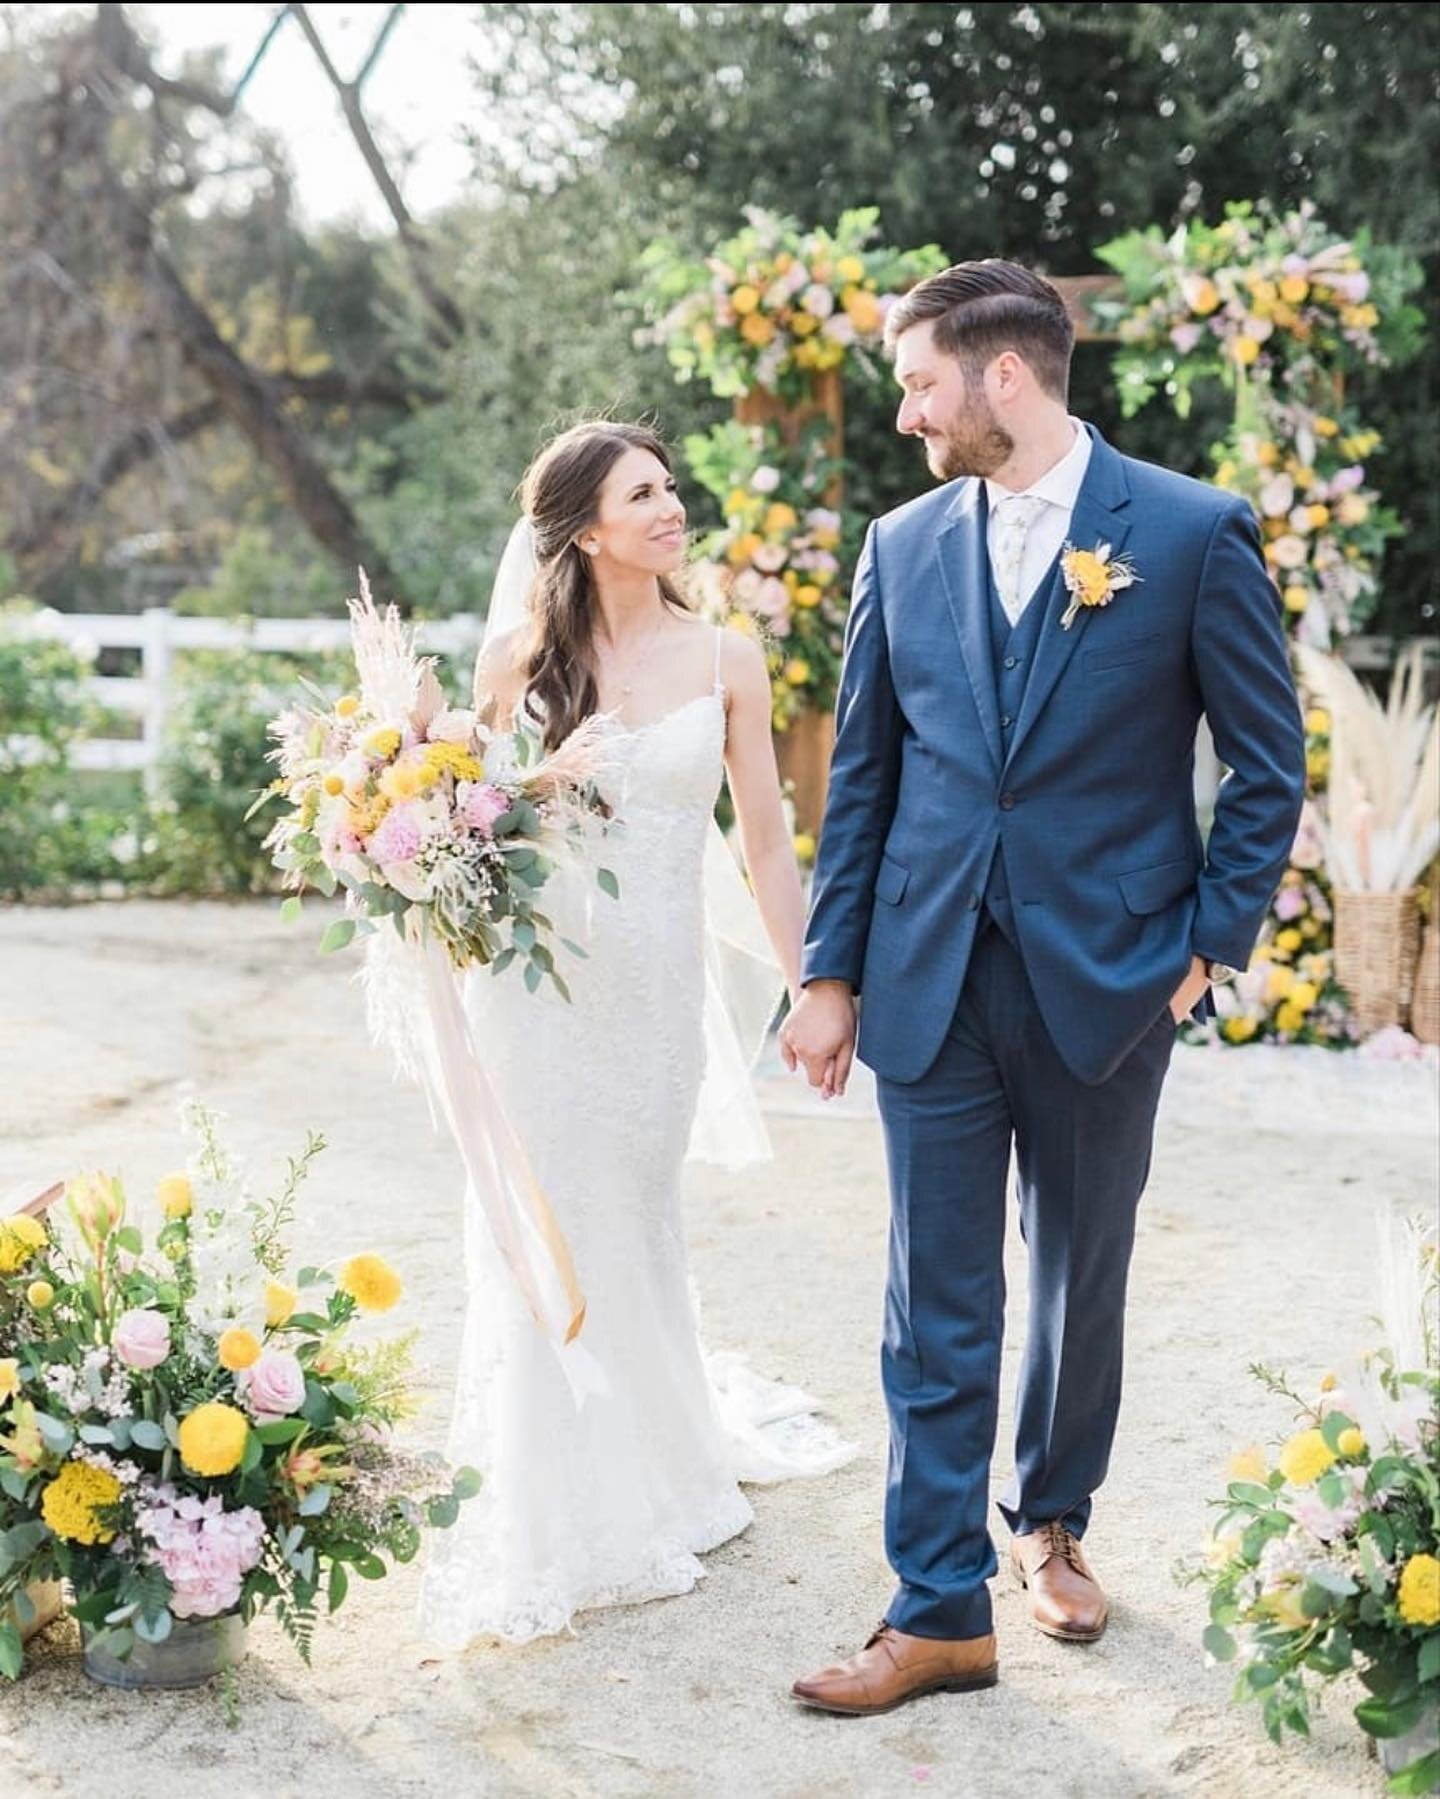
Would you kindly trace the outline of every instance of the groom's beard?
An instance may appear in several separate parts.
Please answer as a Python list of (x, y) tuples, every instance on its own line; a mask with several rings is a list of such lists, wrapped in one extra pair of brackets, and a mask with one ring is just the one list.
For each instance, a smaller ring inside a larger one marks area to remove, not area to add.
[(991, 476), (1014, 455), (1014, 438), (1001, 426), (988, 406), (982, 403), (943, 434), (926, 435), (927, 464), (938, 480), (946, 482), (965, 476)]

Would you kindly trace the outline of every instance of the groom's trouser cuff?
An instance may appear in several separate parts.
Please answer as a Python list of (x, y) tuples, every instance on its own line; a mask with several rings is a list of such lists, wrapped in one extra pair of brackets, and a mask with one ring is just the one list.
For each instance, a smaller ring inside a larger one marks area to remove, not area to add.
[(886, 1612), (885, 1621), (906, 1634), (933, 1639), (956, 1641), (988, 1635), (993, 1629), (993, 1614), (989, 1588), (983, 1582), (962, 1595), (926, 1592), (903, 1583), (899, 1586)]

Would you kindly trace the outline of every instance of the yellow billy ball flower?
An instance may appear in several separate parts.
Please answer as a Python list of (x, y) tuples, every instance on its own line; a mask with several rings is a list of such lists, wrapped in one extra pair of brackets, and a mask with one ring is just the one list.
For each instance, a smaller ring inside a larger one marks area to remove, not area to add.
[(193, 1190), (190, 1180), (183, 1174), (174, 1174), (164, 1178), (157, 1185), (156, 1196), (167, 1221), (177, 1221), (190, 1216), (193, 1210)]
[(1277, 933), (1275, 940), (1276, 946), (1288, 954), (1292, 954), (1300, 948), (1302, 944), (1301, 933), (1292, 927), (1288, 927)]
[(1242, 366), (1248, 366), (1254, 363), (1260, 355), (1261, 347), (1258, 341), (1246, 335), (1240, 335), (1233, 340), (1229, 347), (1232, 358)]
[(1311, 1485), (1332, 1466), (1335, 1456), (1319, 1429), (1308, 1429), (1290, 1438), (1281, 1449), (1278, 1459), (1280, 1470), (1291, 1485), (1299, 1487)]
[(13, 1357), (0, 1359), (0, 1404), (15, 1397), (21, 1387), (18, 1359)]
[(343, 793), (345, 789), (344, 778), (337, 773), (331, 772), (323, 777), (322, 786), (327, 796), (336, 797)]
[(1317, 415), (1312, 422), (1312, 427), (1316, 435), (1322, 438), (1332, 438), (1338, 435), (1340, 427), (1337, 421), (1325, 415)]
[(1440, 1559), (1423, 1552), (1408, 1558), (1402, 1571), (1397, 1596), (1401, 1618), (1409, 1624), (1429, 1630), (1440, 1623)]
[(860, 258), (849, 254), (839, 259), (835, 269), (836, 276), (842, 281), (848, 284), (858, 283), (864, 279), (865, 267)]
[(201, 1405), (180, 1423), (178, 1434), (181, 1459), (187, 1469), (203, 1477), (218, 1477), (233, 1472), (242, 1458), (248, 1436), (249, 1426), (244, 1414), (234, 1407), (220, 1401), (212, 1401)]
[(341, 1290), (351, 1296), (363, 1311), (381, 1312), (389, 1310), (401, 1297), (403, 1287), (398, 1277), (383, 1259), (373, 1254), (363, 1254), (352, 1258), (341, 1268), (337, 1283)]
[(1307, 772), (1312, 782), (1317, 783), (1328, 776), (1330, 765), (1330, 752), (1325, 749), (1316, 749), (1307, 753), (1306, 758)]
[(1287, 1001), (1277, 1009), (1275, 1017), (1277, 1029), (1291, 1036), (1303, 1028), (1306, 1014), (1303, 1010), (1292, 1002)]
[(247, 1329), (237, 1327), (226, 1330), (220, 1337), (217, 1346), (217, 1356), (220, 1364), (230, 1372), (237, 1372), (252, 1366), (259, 1359), (263, 1348), (253, 1333)]
[(354, 695), (344, 695), (336, 702), (335, 711), (342, 718), (351, 718), (358, 712), (360, 704), (359, 698)]
[(382, 727), (370, 732), (363, 741), (362, 747), (366, 755), (378, 758), (387, 758), (393, 755), (400, 746), (401, 733), (393, 727)]
[(1311, 981), (1298, 981), (1292, 989), (1288, 999), (1287, 1004), (1303, 1014), (1313, 1008), (1318, 999), (1318, 987)]
[(1234, 1455), (1229, 1462), (1227, 1472), (1231, 1480), (1265, 1484), (1269, 1472), (1265, 1454), (1262, 1448), (1252, 1445)]
[(1288, 275), (1281, 280), (1279, 289), (1281, 298), (1290, 305), (1298, 305), (1306, 299), (1310, 292), (1310, 284), (1305, 277), (1298, 275)]
[(298, 1304), (298, 1291), (276, 1280), (267, 1280), (265, 1287), (265, 1322), (267, 1327), (273, 1329), (282, 1327), (294, 1313)]
[(1279, 451), (1277, 446), (1273, 441), (1265, 440), (1257, 444), (1255, 450), (1255, 459), (1260, 466), (1267, 468), (1275, 466), (1279, 460)]
[(783, 672), (786, 681), (793, 687), (804, 686), (811, 678), (811, 669), (809, 663), (801, 658), (794, 658), (786, 662)]
[(110, 1542), (115, 1534), (114, 1529), (103, 1525), (96, 1515), (99, 1510), (117, 1504), (123, 1489), (115, 1475), (84, 1463), (68, 1462), (45, 1488), (41, 1503), (42, 1517), (57, 1537), (87, 1545)]
[(1366, 1440), (1362, 1431), (1354, 1426), (1340, 1433), (1337, 1443), (1340, 1454), (1348, 1459), (1357, 1460), (1365, 1455), (1367, 1448)]
[(741, 284), (732, 291), (730, 298), (731, 307), (737, 313), (743, 316), (754, 313), (759, 303), (759, 291), (751, 284)]
[(804, 583), (796, 587), (794, 594), (794, 601), (796, 605), (806, 609), (812, 608), (819, 604), (821, 597), (821, 589), (813, 583)]
[(48, 1309), (54, 1303), (55, 1291), (50, 1282), (42, 1279), (32, 1283), (27, 1290), (27, 1301), (34, 1310), (41, 1311)]
[(1331, 720), (1329, 711), (1322, 707), (1312, 707), (1306, 713), (1304, 722), (1307, 733), (1314, 735), (1327, 734), (1330, 728)]
[(794, 336), (804, 339), (820, 329), (822, 321), (814, 315), (805, 311), (801, 311), (794, 314), (789, 322), (789, 329)]
[(810, 833), (797, 833), (793, 839), (794, 852), (798, 861), (803, 865), (808, 865), (813, 862), (816, 851), (816, 838)]
[(1251, 1039), (1256, 1033), (1259, 1027), (1258, 1021), (1253, 1017), (1242, 1015), (1235, 1015), (1224, 1020), (1221, 1029), (1226, 1040), (1234, 1044), (1241, 1044)]
[(1283, 592), (1283, 599), (1286, 610), (1295, 613), (1304, 612), (1309, 604), (1309, 590), (1304, 586), (1297, 583), (1286, 586)]
[(41, 1221), (26, 1213), (18, 1213), (0, 1220), (0, 1274), (16, 1273), (28, 1263), (47, 1240), (45, 1227)]
[(775, 534), (794, 527), (797, 522), (797, 515), (793, 507), (783, 502), (775, 502), (768, 507), (764, 520), (764, 529), (767, 534)]
[(1329, 506), (1318, 502), (1309, 506), (1306, 510), (1306, 514), (1309, 525), (1312, 529), (1319, 530), (1329, 524), (1331, 516)]
[(1319, 1390), (1323, 1393), (1335, 1391), (1339, 1384), (1338, 1377), (1332, 1372), (1327, 1372), (1321, 1379), (1319, 1383)]

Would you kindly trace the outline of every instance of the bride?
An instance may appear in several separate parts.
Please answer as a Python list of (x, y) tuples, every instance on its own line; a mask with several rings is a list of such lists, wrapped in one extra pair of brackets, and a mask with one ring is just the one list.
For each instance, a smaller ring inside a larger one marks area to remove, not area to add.
[[(476, 675), (476, 710), (501, 731), (525, 715), (552, 748), (597, 714), (604, 740), (602, 786), (619, 823), (596, 845), (596, 859), (619, 879), (618, 901), (598, 892), (594, 867), (558, 869), (541, 900), (559, 935), (582, 942), (586, 957), (566, 970), (573, 1002), (480, 969), (467, 977), (466, 1005), (474, 1038), (567, 1242), (588, 1307), (582, 1338), (605, 1390), (578, 1403), (560, 1363), (505, 1270), (472, 1191), (466, 1205), (467, 1312), (448, 1455), (482, 1470), (485, 1485), (452, 1530), (433, 1535), (421, 1587), (420, 1624), (430, 1638), (456, 1648), (481, 1635), (519, 1642), (567, 1630), (579, 1610), (684, 1593), (704, 1574), (697, 1557), (744, 1530), (754, 1514), (738, 1483), (828, 1472), (855, 1452), (816, 1418), (804, 1393), (752, 1375), (738, 1357), (706, 1356), (700, 1343), (682, 1233), (681, 1171), (688, 1149), (734, 1164), (765, 1139), (747, 1075), (782, 976), (793, 997), (799, 977), (804, 908), (772, 750), (770, 680), (763, 655), (752, 639), (699, 621), (681, 594), (687, 520), (663, 443), (647, 429), (608, 421), (582, 424), (553, 439), (526, 473), (523, 519), (507, 550)], [(755, 899), (751, 900), (712, 819), (723, 774), (727, 774)]]

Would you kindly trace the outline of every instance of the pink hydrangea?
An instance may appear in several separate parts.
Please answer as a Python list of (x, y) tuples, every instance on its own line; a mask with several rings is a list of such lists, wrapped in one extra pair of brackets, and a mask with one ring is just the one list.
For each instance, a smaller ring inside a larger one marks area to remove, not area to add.
[(394, 863), (411, 861), (417, 853), (424, 838), (419, 815), (414, 807), (403, 804), (394, 807), (387, 813), (368, 841), (369, 854), (380, 863)]
[(220, 1494), (204, 1499), (179, 1493), (170, 1485), (157, 1487), (152, 1502), (137, 1508), (137, 1523), (150, 1548), (150, 1559), (163, 1570), (172, 1587), (170, 1609), (176, 1617), (213, 1617), (231, 1611), (239, 1604), (244, 1575), (260, 1561), (265, 1534), (264, 1520), (257, 1510), (247, 1507), (225, 1512)]
[(1289, 922), (1303, 915), (1307, 908), (1306, 900), (1302, 891), (1295, 887), (1283, 887), (1277, 895), (1274, 904), (1275, 915), (1283, 922)]

